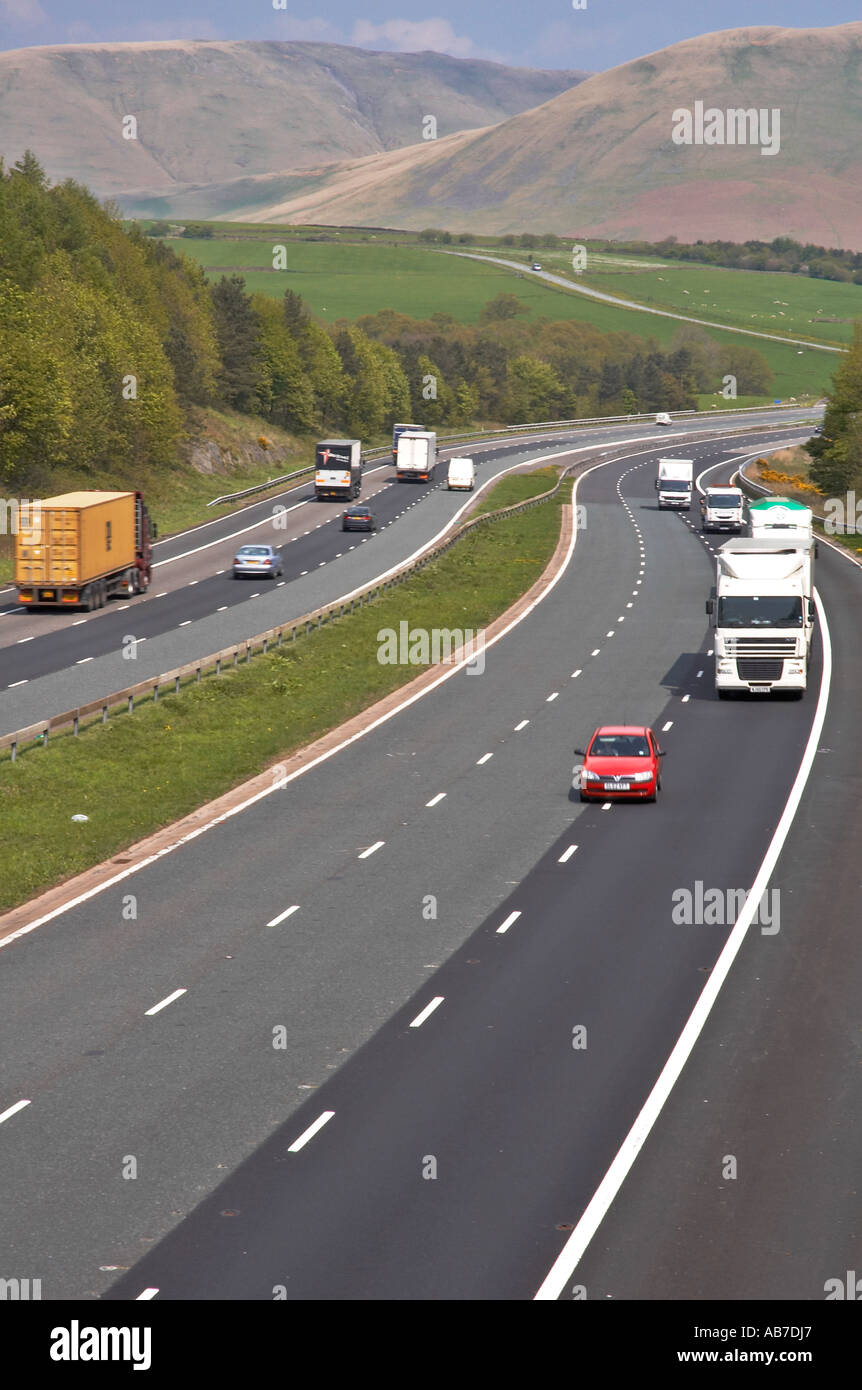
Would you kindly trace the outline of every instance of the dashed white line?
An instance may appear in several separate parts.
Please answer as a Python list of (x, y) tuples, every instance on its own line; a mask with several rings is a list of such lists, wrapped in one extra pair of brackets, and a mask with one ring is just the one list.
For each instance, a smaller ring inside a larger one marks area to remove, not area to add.
[(297, 1152), (304, 1147), (333, 1116), (335, 1112), (331, 1111), (325, 1111), (288, 1147), (288, 1152)]
[(28, 679), (23, 679), (16, 682), (10, 684), (7, 688), (11, 689), (28, 683)]
[(138, 1295), (136, 1301), (149, 1301), (153, 1299), (160, 1290), (156, 1287), (150, 1286), (142, 1291), (142, 1293)]
[(76, 664), (85, 664), (93, 660), (93, 657), (87, 657), (77, 661)]
[(559, 692), (553, 692), (547, 697), (546, 702), (551, 702), (557, 699)]
[(77, 620), (70, 625), (74, 626), (81, 625), (87, 621), (86, 617), (81, 619)]
[(517, 910), (512, 912), (496, 930), (496, 934), (502, 934), (506, 932), (516, 920), (518, 920), (522, 914), (520, 910)]
[(699, 670), (697, 673), (697, 678), (701, 678), (703, 676), (704, 672), (703, 670)]
[(689, 702), (690, 698), (690, 694), (687, 694), (682, 697), (682, 703)]
[(32, 1103), (29, 1099), (23, 1099), (15, 1103), (0, 1114), (0, 1123), (5, 1121)]
[(514, 727), (514, 732), (520, 731), (527, 726), (530, 721), (525, 718), (519, 724)]
[(562, 864), (566, 863), (573, 855), (577, 851), (578, 845), (570, 845), (559, 858), (558, 862)]
[(145, 1016), (150, 1016), (154, 1015), (166, 1007), (187, 992), (186, 988), (181, 988), (176, 990), (153, 1007), (145, 1011)]
[(228, 606), (224, 605), (217, 608), (216, 612), (226, 611)]
[(358, 858), (365, 859), (369, 857), (386, 843), (381, 840), (376, 842), (358, 855)]
[(188, 582), (188, 587), (191, 587), (196, 585), (200, 582), (197, 580), (193, 580)]
[(591, 656), (595, 656), (599, 654), (601, 649), (595, 649), (591, 652)]
[(34, 635), (30, 635), (32, 636), (25, 637), (17, 640), (17, 644), (22, 644), (34, 640)]
[(601, 808), (602, 811), (607, 811), (611, 809), (613, 803), (607, 802), (602, 805)]
[(670, 720), (663, 725), (662, 732), (668, 732), (672, 726), (674, 721)]
[(299, 905), (292, 905), (266, 924), (269, 927), (275, 927), (299, 910)]
[(582, 672), (582, 668), (578, 668), (578, 669), (572, 672), (570, 678), (577, 678)]
[(493, 757), (493, 753), (487, 753), (477, 760), (477, 765), (482, 765)]
[(154, 597), (157, 598), (167, 596), (167, 591), (162, 591), (162, 592), (155, 594)]
[(435, 806), (446, 797), (447, 794), (442, 792), (435, 795), (426, 805), (427, 809)]
[(426, 1020), (439, 1006), (444, 1000), (444, 996), (436, 996), (416, 1017), (409, 1025), (412, 1028), (419, 1028)]

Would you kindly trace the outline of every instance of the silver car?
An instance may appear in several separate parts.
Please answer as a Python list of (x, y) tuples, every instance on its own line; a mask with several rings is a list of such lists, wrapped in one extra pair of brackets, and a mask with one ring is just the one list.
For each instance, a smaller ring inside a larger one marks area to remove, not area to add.
[(239, 578), (247, 575), (269, 577), (274, 579), (283, 575), (283, 564), (281, 552), (270, 545), (249, 544), (239, 547), (233, 562), (233, 578)]

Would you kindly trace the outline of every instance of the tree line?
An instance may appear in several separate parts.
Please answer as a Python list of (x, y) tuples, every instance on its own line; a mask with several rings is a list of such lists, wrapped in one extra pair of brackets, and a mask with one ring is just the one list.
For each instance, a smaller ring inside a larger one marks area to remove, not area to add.
[(516, 294), (502, 293), (485, 305), (477, 324), (466, 325), (441, 312), (421, 321), (385, 308), (358, 321), (322, 326), (291, 288), (279, 299), (249, 293), (241, 275), (227, 275), (210, 285), (199, 265), (122, 221), (120, 211), (71, 180), (51, 187), (35, 156), (28, 152), (8, 170), (0, 161), (0, 478), (49, 489), (51, 468), (65, 464), (102, 479), (128, 477), (136, 468), (176, 464), (196, 406), (222, 406), (272, 422), (300, 435), (347, 434), (367, 441), (382, 437), (396, 419), (448, 427), (692, 408), (698, 392), (716, 391), (727, 374), (735, 376), (739, 395), (768, 392), (772, 375), (764, 358), (753, 348), (720, 345), (694, 325), (684, 325), (667, 348), (627, 333), (603, 333), (586, 322), (531, 319)]

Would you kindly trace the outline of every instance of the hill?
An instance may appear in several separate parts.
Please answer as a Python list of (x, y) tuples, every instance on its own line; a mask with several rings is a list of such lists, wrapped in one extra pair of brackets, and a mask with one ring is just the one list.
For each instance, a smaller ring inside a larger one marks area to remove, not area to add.
[[(0, 52), (0, 152), (10, 163), (31, 147), (54, 182), (71, 176), (105, 198), (138, 194), (134, 204), (160, 210), (186, 188), (286, 169), (296, 171), (400, 148), (422, 140), (424, 117), (434, 115), (439, 136), (497, 123), (547, 100), (581, 80), (585, 73), (523, 69), (434, 53), (380, 53), (332, 44), (293, 42), (170, 41), (68, 45)], [(123, 138), (122, 121), (129, 114), (137, 119), (137, 139)]]
[[(862, 22), (819, 29), (764, 27), (729, 30), (688, 40), (588, 79), (541, 105), (497, 125), (387, 154), (377, 154), (304, 173), (302, 180), (286, 186), (283, 173), (255, 181), (254, 189), (216, 190), (223, 207), (249, 193), (241, 214), (245, 219), (311, 221), (504, 232), (540, 229), (579, 236), (660, 239), (724, 238), (739, 241), (785, 235), (822, 244), (862, 250)], [(672, 138), (676, 108), (693, 109), (696, 99), (708, 108), (778, 110), (780, 142), (776, 154), (762, 154), (760, 145), (676, 144)]]

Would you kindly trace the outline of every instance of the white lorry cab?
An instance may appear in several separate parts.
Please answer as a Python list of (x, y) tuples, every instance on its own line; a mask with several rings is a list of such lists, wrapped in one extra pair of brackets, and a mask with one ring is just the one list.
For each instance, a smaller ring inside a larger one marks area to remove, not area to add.
[(744, 498), (740, 489), (731, 486), (715, 486), (706, 488), (701, 498), (702, 531), (725, 531), (740, 534), (745, 530)]
[(472, 458), (466, 457), (454, 457), (449, 460), (447, 478), (447, 486), (449, 490), (473, 490), (475, 483), (475, 470)]
[(689, 509), (691, 504), (691, 497), (693, 482), (693, 460), (677, 458), (660, 458), (658, 462), (658, 473), (655, 484), (658, 495), (659, 508), (669, 507)]
[(760, 695), (786, 690), (801, 697), (807, 685), (808, 662), (815, 617), (813, 594), (813, 543), (741, 537), (724, 543), (717, 551), (715, 591), (705, 605), (714, 625), (715, 685), (720, 698), (742, 691)]

